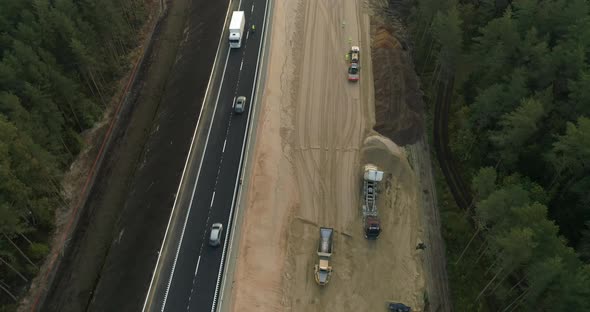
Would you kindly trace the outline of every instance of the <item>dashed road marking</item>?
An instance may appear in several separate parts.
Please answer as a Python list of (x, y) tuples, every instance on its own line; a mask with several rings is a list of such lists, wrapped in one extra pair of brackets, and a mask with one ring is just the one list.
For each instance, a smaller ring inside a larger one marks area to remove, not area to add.
[(201, 258), (201, 256), (199, 256), (197, 263), (197, 264), (195, 271), (195, 275), (194, 273), (195, 277), (196, 277), (200, 262)]
[[(236, 179), (236, 183), (234, 187), (234, 192), (228, 222), (228, 227), (223, 245), (222, 257), (220, 263), (213, 301), (211, 308), (211, 312), (215, 312), (218, 299), (221, 300), (223, 299), (218, 297), (221, 284), (221, 278), (225, 268), (225, 258), (227, 250), (226, 251), (229, 236), (228, 235), (230, 231), (233, 233), (231, 228), (233, 221), (232, 217), (234, 213), (234, 210), (239, 210), (239, 207), (235, 207), (236, 193), (238, 189), (238, 184), (241, 180), (241, 176), (242, 164), (248, 135), (245, 135), (242, 144), (242, 149)], [(251, 94), (252, 101), (254, 101), (254, 97), (256, 89), (256, 84), (258, 76), (259, 65), (261, 56), (262, 46), (266, 43), (264, 39), (262, 39), (261, 43), (258, 48), (258, 56), (254, 77), (253, 86)], [(269, 1), (267, 0), (265, 4), (264, 15), (262, 27), (261, 37), (264, 38), (264, 33), (265, 25), (268, 17), (267, 13)], [(247, 124), (247, 129), (250, 125), (250, 119), (251, 115), (249, 109)]]

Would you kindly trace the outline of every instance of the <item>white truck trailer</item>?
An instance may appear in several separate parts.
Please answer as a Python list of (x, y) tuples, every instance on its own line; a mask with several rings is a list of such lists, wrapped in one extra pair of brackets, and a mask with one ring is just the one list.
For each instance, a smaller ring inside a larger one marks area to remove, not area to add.
[(320, 285), (326, 285), (328, 282), (333, 268), (329, 264), (332, 254), (333, 234), (333, 228), (320, 227), (320, 237), (318, 249), (317, 253), (319, 258), (319, 264), (316, 264), (314, 268), (315, 281)]
[(245, 23), (245, 15), (243, 11), (234, 11), (230, 22), (229, 31), (229, 40), (230, 48), (240, 48), (244, 31)]

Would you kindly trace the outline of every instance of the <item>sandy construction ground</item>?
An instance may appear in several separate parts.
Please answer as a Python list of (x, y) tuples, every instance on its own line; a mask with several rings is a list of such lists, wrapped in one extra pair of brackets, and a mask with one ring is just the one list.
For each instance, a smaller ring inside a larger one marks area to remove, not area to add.
[[(424, 282), (421, 252), (414, 249), (422, 234), (422, 223), (417, 177), (408, 163), (404, 150), (371, 130), (375, 122), (374, 95), (370, 46), (368, 5), (362, 0), (275, 0), (269, 64), (257, 134), (252, 173), (249, 180), (231, 301), (233, 311), (384, 311), (387, 300), (404, 302), (420, 312), (423, 307)], [(363, 237), (360, 203), (361, 198), (362, 164), (373, 162), (386, 172), (386, 180), (382, 185), (378, 201), (383, 231), (378, 241), (368, 241)], [(317, 260), (316, 252), (319, 226), (333, 227), (336, 232), (332, 259), (333, 273), (329, 284), (321, 288), (314, 282), (313, 267)], [(346, 79), (347, 64), (344, 56), (352, 44), (361, 46), (361, 79), (359, 83), (349, 83)]]

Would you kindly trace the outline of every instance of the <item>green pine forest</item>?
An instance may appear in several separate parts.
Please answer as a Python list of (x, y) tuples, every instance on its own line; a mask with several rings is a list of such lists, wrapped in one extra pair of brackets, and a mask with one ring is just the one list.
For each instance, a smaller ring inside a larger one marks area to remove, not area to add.
[[(427, 104), (432, 109), (437, 98), (437, 86), (452, 85), (451, 112), (449, 119), (450, 149), (474, 200), (468, 209), (459, 209), (446, 188), (441, 192), (443, 235), (446, 241), (448, 273), (455, 311), (590, 311), (590, 3), (586, 0), (478, 0), (417, 0), (403, 3), (410, 8), (405, 16), (412, 38), (416, 72), (420, 75)], [(445, 184), (441, 175), (438, 184)]]
[(82, 148), (81, 133), (94, 125), (106, 109), (118, 87), (115, 82), (130, 69), (130, 51), (137, 46), (138, 34), (147, 16), (146, 0), (1, 0), (0, 5), (0, 297), (1, 311), (12, 311), (31, 280), (37, 273), (42, 260), (49, 252), (48, 242), (53, 229), (55, 208), (68, 204), (62, 195), (61, 182), (65, 171)]

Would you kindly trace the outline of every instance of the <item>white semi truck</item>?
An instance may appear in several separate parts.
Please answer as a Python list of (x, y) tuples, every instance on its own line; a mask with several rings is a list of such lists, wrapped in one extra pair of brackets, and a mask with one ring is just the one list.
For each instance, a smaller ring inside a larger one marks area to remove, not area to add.
[(245, 16), (244, 11), (234, 11), (230, 22), (229, 31), (229, 40), (230, 48), (240, 48), (244, 31), (245, 23)]

